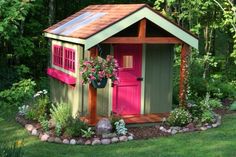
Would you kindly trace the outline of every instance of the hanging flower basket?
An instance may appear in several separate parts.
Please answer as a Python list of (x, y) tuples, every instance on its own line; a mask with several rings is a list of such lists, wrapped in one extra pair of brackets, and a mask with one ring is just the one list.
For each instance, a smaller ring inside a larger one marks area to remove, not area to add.
[(93, 80), (91, 82), (94, 88), (105, 88), (105, 87), (107, 83), (107, 78), (103, 78), (101, 81)]
[(115, 83), (117, 82), (118, 78), (117, 73), (118, 75), (118, 64), (116, 58), (115, 60), (113, 56), (108, 55), (105, 60), (99, 57), (82, 60), (80, 63), (80, 74), (82, 77), (82, 84), (92, 84), (94, 88), (103, 88), (105, 87), (107, 83), (107, 79), (111, 79), (112, 83), (116, 84)]

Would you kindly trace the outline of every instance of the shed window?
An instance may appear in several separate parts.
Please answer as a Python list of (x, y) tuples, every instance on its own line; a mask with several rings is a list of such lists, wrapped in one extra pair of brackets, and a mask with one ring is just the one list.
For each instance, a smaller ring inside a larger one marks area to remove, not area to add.
[(54, 45), (53, 46), (53, 64), (60, 67), (63, 67), (63, 50), (62, 46)]
[(133, 56), (129, 55), (130, 56), (126, 55), (128, 56), (123, 56), (123, 68), (133, 68)]
[(75, 70), (75, 53), (74, 49), (66, 48), (64, 48), (64, 69), (74, 72)]

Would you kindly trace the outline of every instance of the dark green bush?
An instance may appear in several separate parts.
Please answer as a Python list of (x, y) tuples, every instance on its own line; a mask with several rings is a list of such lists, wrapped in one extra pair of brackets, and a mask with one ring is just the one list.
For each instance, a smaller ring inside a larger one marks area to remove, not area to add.
[(79, 119), (80, 118), (76, 118), (70, 117), (65, 128), (65, 133), (64, 133), (65, 135), (70, 137), (81, 136), (83, 134), (82, 130), (86, 130), (88, 129), (88, 125), (84, 122)]
[(8, 112), (6, 111), (11, 111), (18, 108), (20, 106), (21, 106), (28, 101), (32, 99), (32, 94), (33, 96), (35, 86), (36, 86), (35, 82), (30, 79), (25, 79), (27, 80), (23, 80), (17, 83), (14, 83), (11, 88), (0, 92), (0, 113), (1, 111)]

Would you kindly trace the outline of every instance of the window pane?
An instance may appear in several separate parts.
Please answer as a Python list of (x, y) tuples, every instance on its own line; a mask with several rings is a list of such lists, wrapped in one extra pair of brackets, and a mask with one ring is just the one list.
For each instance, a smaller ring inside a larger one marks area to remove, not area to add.
[(123, 68), (133, 68), (133, 56), (123, 56)]

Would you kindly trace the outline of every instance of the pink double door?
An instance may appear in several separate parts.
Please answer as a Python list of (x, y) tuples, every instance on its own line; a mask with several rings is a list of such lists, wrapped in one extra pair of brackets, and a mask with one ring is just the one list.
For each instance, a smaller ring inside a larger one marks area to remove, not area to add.
[(114, 86), (113, 91), (113, 107), (112, 109), (114, 113), (121, 115), (135, 115), (140, 114), (141, 106), (141, 87), (142, 75), (141, 77), (142, 71), (142, 45), (140, 44), (128, 44), (124, 45), (115, 45), (114, 48), (114, 55), (115, 57), (118, 61), (120, 67), (119, 72), (119, 84)]

